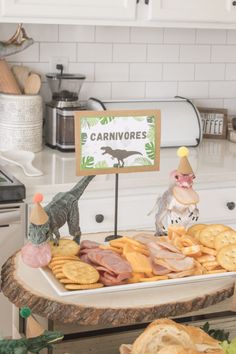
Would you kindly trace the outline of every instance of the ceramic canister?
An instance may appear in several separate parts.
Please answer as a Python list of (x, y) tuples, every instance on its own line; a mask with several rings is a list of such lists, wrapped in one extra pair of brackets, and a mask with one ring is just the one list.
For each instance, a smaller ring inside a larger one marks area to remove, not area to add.
[(16, 95), (0, 93), (0, 150), (8, 150), (17, 149), (35, 152), (42, 150), (42, 135), (43, 113), (42, 97), (39, 95)]

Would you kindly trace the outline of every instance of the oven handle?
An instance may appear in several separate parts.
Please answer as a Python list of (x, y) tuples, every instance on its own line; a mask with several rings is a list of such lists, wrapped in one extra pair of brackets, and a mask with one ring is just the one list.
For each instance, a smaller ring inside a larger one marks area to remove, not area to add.
[(21, 222), (21, 213), (20, 209), (3, 209), (5, 210), (0, 210), (0, 227), (10, 226), (8, 225), (10, 224), (16, 224)]

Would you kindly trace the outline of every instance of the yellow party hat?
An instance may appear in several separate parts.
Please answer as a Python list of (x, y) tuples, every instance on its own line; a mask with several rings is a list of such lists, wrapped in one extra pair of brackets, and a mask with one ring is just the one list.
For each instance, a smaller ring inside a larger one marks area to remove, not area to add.
[(177, 150), (177, 154), (180, 158), (179, 167), (178, 165), (177, 171), (182, 174), (194, 174), (194, 173), (190, 164), (188, 160), (189, 151), (187, 147), (182, 146)]
[(30, 218), (30, 222), (36, 225), (41, 225), (45, 224), (48, 220), (49, 219), (48, 215), (45, 211), (43, 207), (41, 206), (40, 201), (41, 203), (43, 199), (43, 195), (39, 193), (38, 193), (34, 196), (34, 200), (33, 200), (35, 204), (31, 212)]

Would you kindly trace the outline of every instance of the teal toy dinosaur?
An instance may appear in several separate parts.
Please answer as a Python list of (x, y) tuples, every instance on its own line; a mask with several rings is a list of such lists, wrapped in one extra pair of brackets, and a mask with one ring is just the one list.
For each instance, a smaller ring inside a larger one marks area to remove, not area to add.
[(9, 340), (5, 339), (0, 340), (0, 354), (28, 354), (28, 352), (33, 353), (39, 353), (42, 349), (47, 348), (47, 349), (51, 348), (52, 344), (54, 344), (62, 340), (64, 336), (63, 335), (62, 333), (55, 331), (45, 331), (43, 334), (37, 337), (26, 339), (28, 338), (17, 339), (13, 340), (7, 339)]
[(45, 242), (49, 239), (54, 239), (55, 244), (58, 244), (60, 237), (59, 229), (67, 222), (69, 230), (70, 235), (73, 236), (75, 241), (79, 244), (80, 240), (81, 232), (79, 222), (79, 214), (78, 201), (86, 188), (95, 175), (83, 177), (70, 191), (58, 193), (46, 207), (43, 208), (48, 215), (49, 219), (45, 224), (41, 225), (36, 225), (32, 223), (29, 226), (29, 239), (33, 244), (37, 245), (41, 244)]

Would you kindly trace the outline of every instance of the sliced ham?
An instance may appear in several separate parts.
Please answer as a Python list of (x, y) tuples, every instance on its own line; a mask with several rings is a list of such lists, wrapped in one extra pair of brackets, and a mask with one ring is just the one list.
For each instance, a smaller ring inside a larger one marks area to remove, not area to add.
[(167, 268), (163, 266), (156, 264), (153, 262), (152, 263), (152, 270), (155, 275), (165, 275), (169, 273), (170, 273), (170, 269)]
[(147, 245), (152, 257), (153, 256), (157, 258), (166, 259), (170, 258), (171, 259), (184, 259), (185, 257), (186, 256), (181, 253), (177, 252), (168, 250), (166, 247), (165, 243), (163, 248), (160, 241), (160, 243), (151, 242)]
[(126, 273), (132, 273), (132, 269), (129, 263), (116, 253), (112, 251), (105, 250), (101, 250), (101, 252), (97, 252), (93, 254), (89, 252), (89, 256), (90, 260), (99, 265), (101, 265), (105, 267), (111, 271), (117, 274)]
[(157, 237), (153, 235), (145, 234), (139, 233), (141, 234), (138, 234), (132, 237), (135, 240), (141, 243), (146, 245), (147, 244), (152, 241), (155, 242), (157, 239)]
[(166, 241), (158, 241), (157, 239), (156, 244), (159, 246), (163, 248), (167, 249), (172, 252), (181, 254), (181, 251), (178, 249), (173, 245)]
[(80, 245), (80, 250), (87, 249), (89, 249), (98, 248), (100, 244), (96, 242), (87, 240), (85, 240), (81, 242)]
[(176, 272), (178, 272), (188, 270), (194, 268), (194, 259), (190, 257), (185, 257), (185, 258), (181, 260), (171, 259), (167, 259), (165, 260), (165, 264), (171, 269)]
[(172, 279), (179, 278), (180, 278), (193, 275), (194, 269), (191, 269), (189, 270), (184, 271), (180, 272), (174, 273), (170, 273), (169, 272), (168, 277)]

